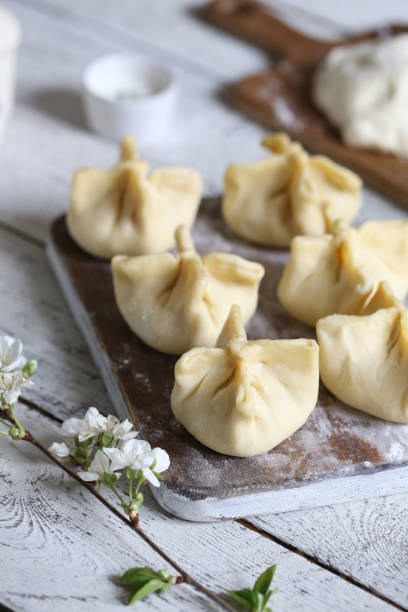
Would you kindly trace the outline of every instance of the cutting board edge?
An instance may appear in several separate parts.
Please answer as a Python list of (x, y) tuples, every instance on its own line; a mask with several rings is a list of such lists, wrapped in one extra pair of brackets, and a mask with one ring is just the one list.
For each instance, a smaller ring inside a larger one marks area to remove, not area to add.
[(152, 488), (153, 497), (162, 508), (172, 515), (185, 520), (197, 522), (208, 522), (300, 510), (329, 505), (405, 493), (408, 491), (408, 466), (383, 469), (372, 473), (330, 478), (326, 480), (273, 491), (261, 491), (220, 499), (209, 497), (199, 500), (191, 500), (178, 493), (169, 487)]

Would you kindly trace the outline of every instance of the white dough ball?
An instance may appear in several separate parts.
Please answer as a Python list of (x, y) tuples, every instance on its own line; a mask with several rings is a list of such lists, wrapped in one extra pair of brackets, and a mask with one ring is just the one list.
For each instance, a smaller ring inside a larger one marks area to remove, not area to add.
[(403, 156), (408, 156), (408, 33), (393, 37), (349, 46), (337, 47), (330, 52), (316, 71), (313, 90), (314, 101), (319, 108), (335, 126), (339, 128), (344, 142), (352, 146), (377, 149)]

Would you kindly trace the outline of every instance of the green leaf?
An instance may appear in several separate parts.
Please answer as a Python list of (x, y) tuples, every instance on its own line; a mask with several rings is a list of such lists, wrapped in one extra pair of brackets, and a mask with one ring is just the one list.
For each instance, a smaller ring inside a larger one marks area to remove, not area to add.
[(246, 609), (247, 610), (252, 610), (252, 604), (243, 597), (242, 597), (233, 591), (230, 591), (229, 594), (238, 602), (241, 607)]
[(253, 610), (256, 603), (256, 596), (254, 592), (250, 589), (245, 589), (238, 591), (230, 591), (230, 595), (244, 607), (249, 610)]
[(277, 590), (277, 588), (272, 589), (274, 590), (269, 590), (265, 596), (264, 597), (264, 605), (265, 607), (270, 598)]
[(129, 467), (127, 467), (125, 471), (125, 475), (128, 480), (133, 480), (137, 475), (139, 471), (140, 470), (136, 470)]
[(158, 575), (164, 579), (166, 580), (170, 578), (176, 578), (169, 576), (168, 570), (165, 566), (163, 569), (158, 572)]
[(270, 590), (270, 586), (274, 576), (277, 566), (273, 565), (263, 572), (256, 581), (252, 589), (245, 589), (238, 591), (230, 591), (230, 594), (241, 607), (252, 612), (269, 612), (271, 608), (267, 608), (267, 603), (271, 596), (277, 589)]
[(264, 595), (262, 593), (256, 592), (256, 609), (255, 607), (256, 612), (264, 612), (265, 610), (266, 603)]
[(92, 436), (85, 440), (80, 442), (77, 435), (75, 438), (75, 449), (71, 452), (70, 456), (81, 466), (88, 467), (89, 463), (89, 457), (88, 450), (91, 444), (93, 443), (94, 437)]
[(99, 442), (100, 447), (104, 448), (105, 447), (110, 447), (114, 441), (114, 436), (110, 436), (105, 432), (103, 432), (100, 437)]
[(268, 592), (276, 570), (277, 566), (276, 564), (266, 569), (260, 576), (259, 576), (254, 585), (253, 590), (257, 593), (262, 593), (265, 597)]
[(118, 478), (116, 474), (113, 472), (105, 472), (100, 478), (101, 483), (108, 487), (112, 488), (112, 485), (116, 482)]
[(82, 448), (84, 449), (88, 449), (89, 445), (90, 446), (94, 439), (94, 436), (92, 436), (88, 438), (80, 442), (79, 443), (79, 438), (77, 444), (77, 445)]
[(147, 567), (134, 567), (126, 571), (119, 580), (119, 584), (131, 588), (129, 599), (129, 604), (139, 600), (154, 592), (161, 590), (164, 594), (169, 588), (178, 582), (176, 576), (169, 575), (167, 570), (165, 568), (158, 573)]
[(70, 456), (80, 465), (82, 465), (87, 461), (88, 457), (88, 453), (82, 449), (78, 447), (71, 452)]
[(142, 577), (149, 580), (161, 577), (149, 567), (135, 567), (127, 570), (121, 577), (118, 584), (125, 585), (131, 585), (135, 581)]
[[(139, 577), (134, 578), (130, 584), (124, 585), (126, 588), (130, 588), (132, 592), (133, 591), (138, 590), (143, 587), (153, 579), (151, 577), (145, 577), (141, 576)], [(154, 578), (155, 581), (157, 579), (155, 578)]]
[(137, 587), (133, 588), (130, 594), (128, 603), (130, 604), (136, 601), (140, 600), (148, 595), (161, 589), (163, 585), (163, 580), (156, 578), (157, 579), (152, 579), (144, 584), (141, 588)]

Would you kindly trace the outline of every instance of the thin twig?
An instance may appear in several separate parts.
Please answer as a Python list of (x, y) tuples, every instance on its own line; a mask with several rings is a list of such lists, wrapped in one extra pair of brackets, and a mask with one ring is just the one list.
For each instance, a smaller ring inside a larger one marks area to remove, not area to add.
[[(192, 577), (169, 556), (143, 531), (139, 524), (138, 517), (132, 521), (125, 516), (96, 490), (93, 484), (84, 481), (72, 470), (61, 462), (28, 431), (25, 429), (25, 435), (22, 439), (34, 445), (44, 454), (75, 480), (84, 487), (119, 519), (134, 531), (154, 550), (182, 576), (183, 581), (193, 586), (226, 610), (230, 612), (236, 612), (236, 608), (233, 607), (216, 594)], [(7, 410), (0, 410), (0, 416), (12, 423)], [(183, 582), (178, 579), (178, 583)]]

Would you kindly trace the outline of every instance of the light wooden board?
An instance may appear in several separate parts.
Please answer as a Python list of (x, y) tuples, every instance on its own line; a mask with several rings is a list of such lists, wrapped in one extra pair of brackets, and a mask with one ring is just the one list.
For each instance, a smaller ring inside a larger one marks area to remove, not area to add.
[[(251, 458), (233, 458), (216, 453), (201, 445), (180, 426), (171, 414), (169, 396), (174, 383), (174, 359), (150, 349), (129, 330), (117, 308), (113, 293), (110, 266), (87, 255), (72, 241), (63, 216), (53, 223), (47, 248), (50, 261), (67, 301), (99, 368), (117, 413), (132, 420), (139, 431), (153, 444), (165, 448), (172, 458), (172, 463), (159, 490), (153, 491), (162, 506), (176, 516), (190, 520), (205, 521), (254, 515), (260, 513), (314, 507), (324, 502), (331, 503), (408, 491), (408, 426), (388, 423), (347, 407), (333, 396), (321, 384), (316, 407), (304, 426), (277, 447), (267, 453)], [(252, 261), (261, 261), (267, 272), (260, 288), (258, 309), (248, 326), (249, 338), (282, 338), (313, 337), (313, 330), (295, 320), (282, 308), (276, 297), (276, 287), (287, 254), (281, 251), (265, 250), (241, 243), (226, 228), (220, 213), (220, 201), (216, 198), (203, 201), (193, 231), (193, 238), (198, 252), (220, 251), (233, 252)]]
[[(181, 10), (191, 2), (173, 2), (175, 19), (180, 17), (184, 27), (172, 38), (172, 28), (151, 32), (152, 22), (142, 20), (143, 15), (159, 15), (164, 3), (159, 0), (138, 0), (139, 19), (131, 21), (136, 6), (133, 0), (121, 0), (121, 11), (112, 0), (98, 3), (96, 12), (90, 0), (70, 1), (71, 10), (89, 12), (89, 23), (80, 26), (66, 14), (63, 20), (49, 9), (49, 4), (36, 1), (7, 2), (23, 22), (25, 43), (19, 61), (19, 106), (0, 150), (0, 219), (32, 236), (44, 238), (51, 219), (66, 207), (71, 172), (76, 166), (90, 163), (109, 164), (115, 155), (115, 146), (85, 131), (80, 103), (75, 91), (87, 52), (98, 54), (120, 48), (151, 52), (140, 38), (142, 32), (156, 47), (156, 59), (168, 62), (168, 46), (189, 57), (190, 67), (186, 75), (194, 73), (194, 79), (182, 85), (189, 97), (188, 113), (178, 113), (177, 138), (145, 153), (156, 163), (174, 162), (193, 157), (197, 167), (204, 168), (208, 193), (220, 192), (224, 161), (248, 161), (263, 154), (256, 143), (261, 131), (228, 110), (213, 112), (216, 91), (225, 77), (235, 80), (244, 73), (262, 69), (268, 60), (262, 53), (236, 41), (225, 51), (228, 39), (204, 26), (191, 37), (191, 20)], [(43, 362), (31, 395), (59, 414), (80, 416), (90, 403), (109, 409), (103, 385), (47, 267), (43, 253), (14, 239), (13, 235), (2, 233), (1, 298), (0, 305), (2, 330), (14, 333), (23, 328), (23, 339)], [(406, 539), (406, 519), (407, 495), (375, 500), (263, 518), (263, 527), (322, 560), (407, 606), (408, 598), (404, 586), (404, 557), (399, 553)], [(72, 610), (72, 601), (64, 599), (64, 580), (55, 574), (51, 583), (44, 578), (36, 591), (38, 578), (35, 542), (42, 532), (37, 530), (27, 545), (20, 540), (17, 552), (10, 560), (10, 566), (19, 567), (27, 556), (27, 562), (22, 570), (28, 574), (24, 590), (18, 587), (19, 572), (14, 573), (16, 588), (9, 603), (20, 610), (37, 610), (37, 604), (51, 609)], [(351, 29), (358, 25), (376, 25), (391, 13), (393, 20), (405, 13), (405, 0), (385, 3), (380, 0), (371, 0), (369, 12), (364, 3), (334, 5), (320, 0), (311, 0), (307, 7), (347, 25)], [(356, 610), (376, 609), (375, 597), (360, 605), (359, 595), (343, 598), (341, 583), (337, 583), (333, 598), (323, 587), (320, 603), (310, 609)], [(397, 218), (402, 211), (367, 189), (362, 217)], [(213, 565), (212, 542), (200, 548), (203, 576)], [(239, 540), (230, 546), (229, 534), (219, 530), (220, 548), (225, 548), (233, 557), (241, 551)], [(276, 610), (284, 610), (291, 597), (290, 584), (298, 575), (286, 572), (284, 594)], [(206, 80), (196, 67), (198, 61), (210, 68), (219, 64), (218, 82)], [(20, 470), (32, 469), (25, 493), (33, 495), (35, 481), (40, 473), (29, 458)], [(63, 558), (75, 581), (82, 571), (74, 571), (84, 545), (78, 543), (78, 554)], [(58, 510), (66, 524), (75, 523), (74, 510), (69, 505)], [(56, 540), (49, 540), (48, 555), (52, 558), (64, 534)], [(325, 582), (325, 572), (320, 572), (311, 587), (319, 594), (319, 580)], [(199, 140), (190, 138), (193, 125), (200, 125)], [(187, 603), (187, 610), (201, 609), (199, 599)], [(92, 583), (96, 589), (104, 580), (96, 571)], [(124, 30), (114, 32), (112, 27), (119, 18)], [(85, 529), (90, 532), (91, 519), (82, 517)], [(158, 609), (150, 599), (141, 609)], [(196, 39), (200, 42), (197, 53), (189, 52)], [(159, 531), (167, 532), (167, 518), (163, 518)], [(305, 610), (300, 595), (294, 608)], [(195, 114), (196, 102), (207, 111)], [(90, 599), (84, 608), (92, 611), (94, 600)], [(237, 575), (241, 560), (240, 556), (232, 574)], [(291, 0), (290, 4), (305, 5), (301, 0)], [(102, 27), (96, 23), (102, 19), (109, 25)], [(221, 559), (228, 571), (228, 557)], [(206, 540), (207, 525), (201, 539)], [(217, 48), (218, 62), (212, 53)], [(245, 567), (253, 567), (249, 559)], [(14, 550), (7, 545), (7, 554)]]

